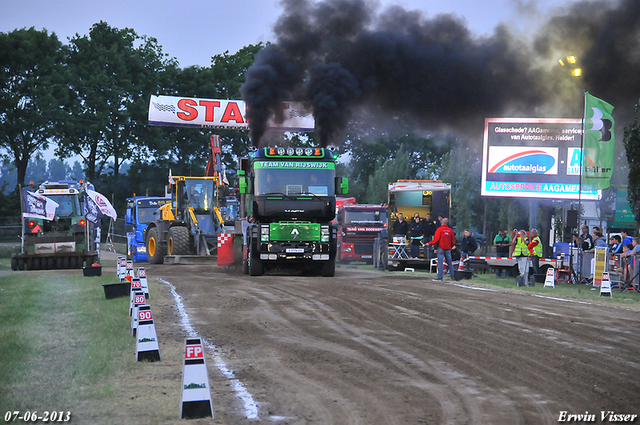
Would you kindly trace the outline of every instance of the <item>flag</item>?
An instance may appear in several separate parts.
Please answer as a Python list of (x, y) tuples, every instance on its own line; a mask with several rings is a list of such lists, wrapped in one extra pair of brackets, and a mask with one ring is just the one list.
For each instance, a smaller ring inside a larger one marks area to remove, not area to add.
[(614, 107), (604, 101), (585, 92), (584, 130), (583, 141), (584, 145), (582, 167), (582, 190), (596, 190), (609, 188), (614, 164), (614, 121), (612, 114)]
[(97, 225), (100, 221), (100, 219), (104, 214), (100, 210), (97, 204), (90, 196), (86, 195), (84, 201), (84, 214), (87, 220)]
[(226, 185), (228, 186), (229, 184), (229, 182), (226, 175), (226, 168), (223, 163), (222, 170), (222, 182)]
[[(86, 189), (87, 198), (88, 198), (96, 204), (98, 208), (101, 213), (110, 217), (117, 220), (117, 214), (115, 210), (111, 204), (105, 196), (99, 193), (92, 190)], [(87, 205), (90, 203), (86, 200), (85, 205)]]
[(48, 220), (53, 220), (55, 216), (55, 211), (59, 204), (52, 200), (42, 195), (27, 191), (26, 189), (22, 188), (21, 195), (22, 213), (23, 217), (41, 218)]
[(169, 173), (169, 184), (174, 184), (175, 182), (172, 176), (172, 173), (170, 168)]

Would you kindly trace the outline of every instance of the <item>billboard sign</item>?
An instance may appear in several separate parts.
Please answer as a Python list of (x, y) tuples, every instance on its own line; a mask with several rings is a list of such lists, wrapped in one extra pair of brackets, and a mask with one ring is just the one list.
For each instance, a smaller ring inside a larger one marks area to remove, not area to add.
[(581, 155), (582, 121), (577, 119), (491, 118), (487, 118), (485, 122), (483, 150), (482, 181), (481, 196), (563, 199), (574, 199), (593, 200), (600, 199), (601, 193), (597, 191), (583, 191), (580, 195), (580, 180), (582, 159)]
[[(150, 125), (163, 126), (191, 127), (213, 129), (242, 130), (250, 130), (247, 116), (247, 106), (243, 100), (203, 99), (161, 95), (159, 96), (151, 95), (150, 100), (148, 118)], [(312, 113), (300, 102), (282, 102), (277, 112), (267, 123), (267, 128), (285, 131), (314, 131), (315, 123)]]

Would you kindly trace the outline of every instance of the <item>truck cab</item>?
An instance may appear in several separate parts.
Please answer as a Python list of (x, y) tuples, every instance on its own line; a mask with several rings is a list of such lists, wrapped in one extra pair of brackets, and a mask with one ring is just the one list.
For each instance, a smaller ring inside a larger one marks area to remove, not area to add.
[(338, 228), (337, 237), (338, 237), (337, 256), (339, 262), (346, 263), (353, 261), (365, 261), (369, 263), (373, 262), (374, 241), (379, 235), (380, 231), (386, 227), (387, 223), (387, 206), (378, 204), (354, 204), (343, 204), (338, 209), (336, 220)]
[(322, 148), (297, 148), (268, 147), (258, 149), (247, 162), (242, 160), (240, 174), (240, 193), (244, 203), (248, 225), (245, 231), (245, 242), (242, 268), (251, 275), (262, 275), (267, 268), (290, 267), (319, 272), (324, 276), (333, 276), (335, 272), (336, 244), (336, 228), (332, 223), (336, 210), (336, 194), (344, 194), (349, 189), (346, 179), (335, 176), (335, 158), (332, 151)]
[(146, 247), (144, 238), (144, 234), (149, 222), (155, 220), (158, 208), (170, 202), (170, 198), (164, 197), (135, 196), (127, 199), (127, 207), (125, 215), (125, 231), (127, 238), (127, 258), (131, 259), (135, 262), (147, 262)]

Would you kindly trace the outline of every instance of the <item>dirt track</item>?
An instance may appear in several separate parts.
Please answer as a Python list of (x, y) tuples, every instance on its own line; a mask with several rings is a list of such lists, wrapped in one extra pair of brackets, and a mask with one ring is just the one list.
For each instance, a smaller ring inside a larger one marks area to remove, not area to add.
[[(640, 414), (640, 321), (638, 312), (618, 307), (568, 301), (500, 289), (482, 290), (430, 280), (433, 275), (338, 269), (335, 278), (307, 277), (285, 274), (251, 277), (233, 272), (213, 272), (206, 266), (147, 266), (148, 276), (174, 284), (196, 333), (216, 346), (216, 356), (232, 371), (258, 405), (259, 422), (337, 424), (557, 424), (562, 410), (570, 414), (595, 414), (601, 424), (600, 411)], [(209, 360), (217, 423), (252, 423), (227, 378)], [(172, 309), (174, 328), (167, 333), (180, 341), (183, 337), (176, 309)], [(167, 294), (170, 286), (162, 285)]]

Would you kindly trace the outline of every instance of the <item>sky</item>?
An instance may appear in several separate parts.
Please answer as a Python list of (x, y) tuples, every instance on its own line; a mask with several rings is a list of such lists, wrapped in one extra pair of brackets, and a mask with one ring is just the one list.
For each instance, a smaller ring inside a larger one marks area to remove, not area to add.
[[(180, 2), (173, 0), (18, 0), (0, 0), (0, 32), (10, 32), (16, 29), (34, 27), (38, 30), (45, 29), (56, 34), (64, 44), (77, 34), (85, 36), (93, 24), (102, 20), (116, 28), (132, 28), (139, 34), (156, 38), (166, 54), (177, 59), (181, 68), (193, 65), (210, 66), (210, 57), (228, 51), (233, 54), (246, 45), (269, 41), (276, 42), (272, 29), (283, 9), (277, 0), (193, 0), (189, 2)], [(560, 5), (567, 4), (571, 0), (381, 0), (381, 6), (398, 5), (408, 10), (421, 10), (428, 18), (443, 13), (454, 14), (464, 19), (469, 29), (479, 37), (490, 34), (498, 23), (504, 22), (524, 33), (531, 31), (546, 14)]]

